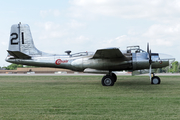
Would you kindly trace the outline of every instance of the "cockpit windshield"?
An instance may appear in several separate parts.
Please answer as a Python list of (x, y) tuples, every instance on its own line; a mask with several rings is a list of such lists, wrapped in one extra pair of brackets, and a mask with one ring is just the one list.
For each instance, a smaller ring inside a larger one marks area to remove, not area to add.
[(137, 46), (128, 46), (127, 49), (127, 53), (144, 53), (145, 51), (139, 48), (141, 47)]

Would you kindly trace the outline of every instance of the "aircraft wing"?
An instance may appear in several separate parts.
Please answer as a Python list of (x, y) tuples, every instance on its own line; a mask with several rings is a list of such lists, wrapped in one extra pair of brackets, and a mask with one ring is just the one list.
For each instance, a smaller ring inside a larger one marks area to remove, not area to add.
[(31, 59), (31, 56), (30, 56), (18, 51), (9, 51), (7, 50), (8, 53), (12, 56), (13, 56), (18, 59)]
[(111, 48), (109, 49), (101, 49), (97, 50), (93, 57), (91, 58), (94, 59), (100, 58), (103, 59), (101, 58), (108, 59), (121, 58), (125, 58), (125, 57), (122, 53), (118, 48)]

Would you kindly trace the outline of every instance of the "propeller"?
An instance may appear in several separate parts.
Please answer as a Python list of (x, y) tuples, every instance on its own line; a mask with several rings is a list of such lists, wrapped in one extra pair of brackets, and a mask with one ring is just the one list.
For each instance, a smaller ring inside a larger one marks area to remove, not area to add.
[(149, 50), (149, 43), (147, 43), (147, 52), (149, 56), (149, 71), (150, 81), (151, 79), (151, 73), (152, 65), (151, 67), (152, 62), (151, 55), (151, 50)]

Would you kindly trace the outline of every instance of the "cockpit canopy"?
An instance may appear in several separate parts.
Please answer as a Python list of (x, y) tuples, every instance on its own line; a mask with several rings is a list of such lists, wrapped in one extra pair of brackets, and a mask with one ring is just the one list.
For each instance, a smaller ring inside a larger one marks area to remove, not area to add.
[(140, 46), (128, 46), (127, 49), (127, 53), (144, 53), (145, 51), (141, 49), (140, 50)]

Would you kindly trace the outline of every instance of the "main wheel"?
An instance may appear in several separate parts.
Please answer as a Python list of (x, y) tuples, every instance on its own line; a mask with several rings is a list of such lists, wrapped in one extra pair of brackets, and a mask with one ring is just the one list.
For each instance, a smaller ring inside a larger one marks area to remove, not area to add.
[(151, 84), (160, 84), (161, 81), (159, 77), (157, 76), (155, 76), (151, 78)]
[(114, 78), (112, 76), (108, 75), (107, 75), (103, 77), (101, 82), (103, 86), (113, 86), (114, 84)]
[(115, 73), (112, 73), (112, 77), (114, 78), (114, 82), (118, 81), (117, 80), (117, 77)]

